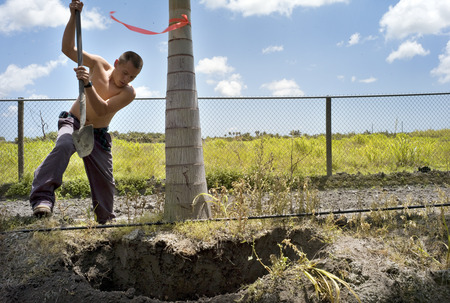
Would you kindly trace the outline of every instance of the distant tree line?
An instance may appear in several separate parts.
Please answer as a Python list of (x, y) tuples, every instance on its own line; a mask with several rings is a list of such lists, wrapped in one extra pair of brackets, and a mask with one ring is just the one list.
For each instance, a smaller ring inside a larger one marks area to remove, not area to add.
[(120, 133), (116, 131), (109, 132), (113, 138), (131, 142), (142, 143), (164, 143), (165, 141), (165, 134), (161, 133), (152, 133), (136, 132)]
[[(295, 138), (299, 137), (310, 138), (316, 138), (325, 135), (321, 134), (311, 135), (303, 133), (298, 130), (291, 130), (288, 135), (281, 135), (277, 133), (273, 134), (256, 130), (254, 135), (248, 132), (243, 133), (239, 132), (229, 132), (223, 136), (210, 137), (206, 137), (206, 140), (223, 139), (229, 141), (233, 140), (244, 141), (250, 141), (261, 138)], [(116, 131), (109, 132), (113, 138), (130, 142), (143, 143), (165, 143), (165, 134), (161, 133), (130, 132), (126, 133), (120, 133)], [(407, 134), (413, 136), (436, 137), (447, 136), (449, 129), (443, 129), (441, 130), (414, 131)], [(45, 133), (45, 136), (31, 138), (27, 137), (24, 138), (24, 142), (43, 141), (56, 141), (57, 135), (57, 131)], [(332, 136), (333, 140), (338, 140), (355, 136), (360, 134), (353, 132), (347, 133), (333, 133)], [(398, 134), (396, 133), (385, 131), (383, 132), (377, 132), (377, 134), (381, 134), (390, 137), (394, 137)], [(364, 135), (369, 135), (374, 133), (366, 131), (361, 134)], [(4, 137), (0, 137), (0, 142), (7, 142)], [(18, 142), (18, 138), (14, 138), (14, 143)]]

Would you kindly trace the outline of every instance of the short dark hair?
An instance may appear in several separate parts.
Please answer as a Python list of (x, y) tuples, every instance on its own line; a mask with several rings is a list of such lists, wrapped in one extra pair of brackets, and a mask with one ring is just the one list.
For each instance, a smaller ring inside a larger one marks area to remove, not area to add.
[(119, 63), (125, 63), (129, 61), (131, 61), (134, 67), (140, 70), (142, 69), (143, 65), (143, 61), (141, 57), (136, 53), (132, 51), (125, 51), (119, 58)]

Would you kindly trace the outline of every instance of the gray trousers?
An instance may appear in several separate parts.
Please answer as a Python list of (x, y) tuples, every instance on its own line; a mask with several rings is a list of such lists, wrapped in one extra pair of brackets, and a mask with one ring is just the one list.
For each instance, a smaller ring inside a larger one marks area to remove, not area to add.
[[(75, 117), (66, 112), (61, 112), (58, 123), (58, 134), (55, 147), (35, 171), (30, 196), (30, 202), (32, 207), (42, 204), (48, 204), (52, 210), (55, 203), (55, 196), (54, 192), (62, 183), (62, 178), (71, 157), (76, 151), (73, 141), (72, 136), (73, 131), (79, 129), (80, 123)], [(103, 129), (94, 129), (94, 147), (92, 153), (88, 156), (83, 158), (84, 166), (89, 182), (92, 196), (93, 208), (99, 223), (103, 223), (115, 217), (113, 213), (113, 206), (115, 186), (113, 175), (113, 166), (111, 150), (112, 141), (106, 127)]]

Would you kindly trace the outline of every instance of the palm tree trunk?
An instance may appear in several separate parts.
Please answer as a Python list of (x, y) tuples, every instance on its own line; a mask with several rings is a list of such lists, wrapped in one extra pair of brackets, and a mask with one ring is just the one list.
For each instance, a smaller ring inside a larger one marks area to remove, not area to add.
[[(200, 122), (195, 77), (191, 24), (179, 29), (169, 32), (168, 53), (168, 65), (166, 103), (166, 128), (165, 132), (166, 146), (166, 191), (164, 214), (165, 220), (170, 221), (198, 218), (208, 218), (210, 214), (209, 204), (205, 202), (204, 196), (197, 196), (202, 193), (207, 193), (207, 188), (204, 164)], [(169, 0), (169, 18), (181, 18), (182, 13), (186, 15), (190, 21), (190, 0)], [(193, 204), (195, 198), (197, 203)]]

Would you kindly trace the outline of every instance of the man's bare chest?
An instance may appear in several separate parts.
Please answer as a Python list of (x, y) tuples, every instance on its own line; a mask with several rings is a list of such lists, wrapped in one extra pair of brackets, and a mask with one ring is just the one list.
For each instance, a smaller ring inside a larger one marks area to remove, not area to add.
[(92, 73), (91, 74), (91, 80), (96, 91), (99, 96), (105, 101), (116, 95), (120, 94), (120, 89), (116, 86), (115, 86), (113, 82), (110, 78), (110, 74), (107, 72), (94, 72)]

